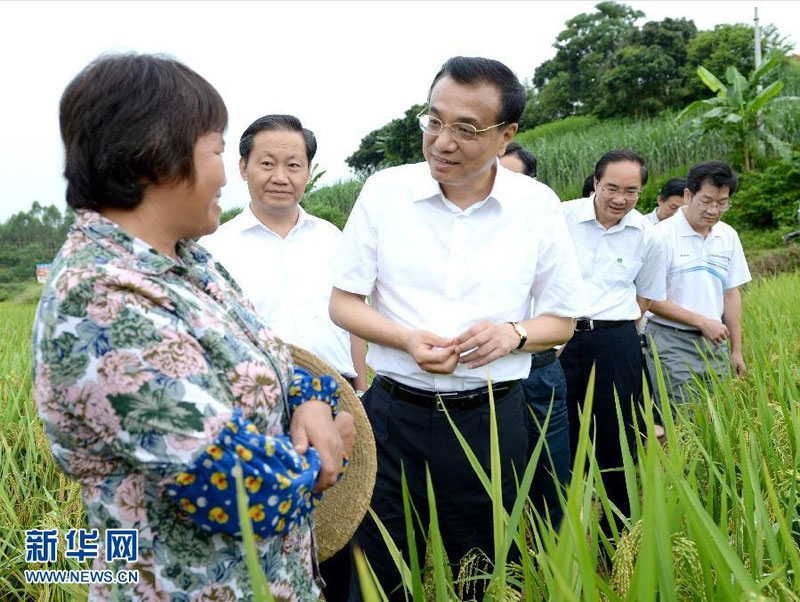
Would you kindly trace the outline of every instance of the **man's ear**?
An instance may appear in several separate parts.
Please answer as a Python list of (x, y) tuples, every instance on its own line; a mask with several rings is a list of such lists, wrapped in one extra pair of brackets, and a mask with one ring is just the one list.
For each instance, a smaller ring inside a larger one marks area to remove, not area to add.
[(692, 196), (690, 189), (686, 188), (684, 190), (684, 204), (689, 204), (691, 200)]
[(239, 170), (243, 181), (247, 181), (247, 174), (246, 167), (247, 169), (247, 164), (246, 160), (242, 157), (240, 157), (239, 164)]
[(497, 156), (501, 157), (505, 154), (508, 144), (510, 144), (518, 130), (518, 123), (511, 123), (502, 133), (502, 137), (501, 144), (498, 150)]

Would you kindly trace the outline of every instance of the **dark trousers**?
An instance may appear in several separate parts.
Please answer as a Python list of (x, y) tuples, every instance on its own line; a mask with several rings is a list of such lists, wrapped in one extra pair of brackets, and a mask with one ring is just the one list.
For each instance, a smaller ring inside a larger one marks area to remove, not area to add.
[[(377, 449), (378, 470), (371, 506), (409, 563), (409, 559), (401, 490), (401, 464), (407, 480), (410, 496), (426, 532), (422, 534), (415, 518), (417, 552), (421, 567), (425, 562), (425, 540), (429, 523), (429, 511), (426, 481), (426, 466), (430, 469), (441, 535), (450, 562), (456, 565), (467, 552), (477, 547), (492, 558), (494, 549), (491, 500), (469, 463), (444, 413), (434, 409), (428, 409), (394, 398), (375, 381), (362, 399), (374, 432)], [(517, 495), (513, 469), (521, 476), (527, 462), (528, 446), (525, 404), (521, 386), (517, 386), (495, 403), (502, 465), (504, 505), (509, 512)], [(360, 545), (390, 600), (404, 600), (400, 576), (374, 521), (367, 515), (353, 540)], [(472, 449), (486, 473), (490, 472), (490, 421), (488, 404), (477, 408), (450, 412), (451, 418)], [(354, 570), (350, 601), (362, 600), (358, 581)]]
[[(353, 569), (352, 550), (349, 542), (343, 549), (319, 564), (320, 573), (325, 583), (323, 592), (326, 602), (347, 602), (349, 595), (351, 576)], [(354, 388), (355, 379), (341, 375)]]
[[(625, 434), (632, 456), (636, 458), (635, 434), (632, 424), (632, 399), (639, 408), (642, 396), (642, 372), (640, 340), (633, 322), (587, 332), (576, 332), (560, 357), (567, 381), (567, 405), (569, 420), (571, 453), (574, 461), (580, 428), (578, 410), (583, 407), (591, 367), (596, 366), (590, 435), (594, 434), (596, 460), (603, 471), (603, 483), (610, 499), (626, 516), (630, 516), (630, 505), (625, 484), (621, 448), (614, 393), (615, 389), (619, 398)], [(601, 525), (609, 536), (608, 523), (611, 517), (604, 516)]]
[(349, 598), (349, 594), (352, 568), (353, 564), (352, 559), (352, 552), (350, 544), (348, 544), (338, 552), (324, 561), (319, 565), (321, 575), (326, 584), (323, 590), (324, 597), (326, 602), (347, 602)]
[(567, 388), (565, 375), (558, 358), (548, 364), (537, 368), (534, 361), (529, 376), (522, 382), (526, 402), (532, 413), (528, 413), (529, 446), (532, 451), (540, 438), (539, 424), (543, 426), (549, 411), (550, 419), (545, 435), (545, 446), (542, 450), (532, 483), (530, 493), (532, 504), (544, 519), (548, 513), (553, 526), (557, 529), (561, 522), (563, 513), (558, 498), (558, 486), (565, 488), (569, 483), (571, 472), (571, 458), (569, 422), (566, 401)]

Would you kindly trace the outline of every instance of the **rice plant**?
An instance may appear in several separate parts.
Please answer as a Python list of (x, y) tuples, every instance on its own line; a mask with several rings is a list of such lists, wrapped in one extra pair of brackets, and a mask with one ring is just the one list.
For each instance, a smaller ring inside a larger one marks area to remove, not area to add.
[[(494, 503), (495, 546), (487, 558), (475, 554), (463, 559), (448, 559), (437, 525), (433, 483), (429, 481), (429, 525), (413, 522), (413, 504), (406, 494), (409, 540), (428, 540), (426, 557), (415, 558), (386, 537), (388, 546), (398, 564), (409, 600), (470, 600), (478, 583), (487, 589), (486, 600), (642, 601), (655, 600), (800, 600), (800, 322), (796, 303), (800, 296), (800, 272), (757, 280), (745, 291), (744, 329), (747, 376), (739, 381), (715, 379), (699, 385), (692, 412), (664, 413), (667, 444), (661, 447), (654, 435), (653, 408), (645, 404), (638, 429), (647, 435), (637, 442), (638, 459), (630, 449), (624, 467), (632, 499), (632, 511), (619, 534), (600, 532), (600, 512), (616, 512), (605, 493), (595, 461), (589, 422), (583, 422), (571, 481), (562, 501), (565, 519), (556, 533), (546, 516), (537, 515), (521, 493), (508, 513), (503, 507), (497, 487), (500, 478), (496, 432), (493, 428), (490, 470), (484, 471), (472, 455), (473, 465)], [(24, 529), (53, 527), (63, 530), (86, 526), (78, 486), (64, 478), (54, 464), (32, 402), (30, 371), (30, 331), (34, 307), (0, 303), (0, 493), (0, 598), (18, 600), (85, 600), (85, 586), (25, 585), (22, 570), (35, 567), (24, 563)], [(368, 602), (385, 599), (385, 594), (371, 578), (369, 559), (356, 552), (356, 564)], [(544, 452), (542, 438), (519, 479), (519, 492), (527, 492), (533, 467)], [(85, 568), (72, 561), (61, 560), (48, 568)], [(506, 562), (514, 548), (519, 551), (517, 563)]]

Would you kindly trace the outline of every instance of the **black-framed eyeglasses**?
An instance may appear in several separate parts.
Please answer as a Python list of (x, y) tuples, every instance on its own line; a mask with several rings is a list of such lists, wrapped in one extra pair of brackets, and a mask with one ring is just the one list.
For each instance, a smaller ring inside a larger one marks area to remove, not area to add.
[(608, 186), (600, 185), (599, 188), (610, 197), (622, 196), (624, 200), (631, 201), (638, 200), (643, 190), (639, 188), (631, 188), (621, 189), (614, 186)]
[(445, 127), (449, 128), (452, 136), (459, 141), (470, 141), (476, 139), (477, 135), (505, 124), (505, 122), (501, 122), (482, 129), (477, 128), (471, 124), (458, 122), (449, 124), (446, 124), (441, 120), (426, 113), (420, 113), (417, 116), (421, 130), (425, 133), (434, 136), (441, 134)]

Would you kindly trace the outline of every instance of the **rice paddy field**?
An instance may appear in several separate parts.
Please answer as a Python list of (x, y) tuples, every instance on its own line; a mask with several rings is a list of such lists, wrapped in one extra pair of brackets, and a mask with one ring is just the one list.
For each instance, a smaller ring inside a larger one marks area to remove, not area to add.
[[(714, 382), (700, 391), (692, 415), (666, 421), (666, 446), (655, 442), (651, 412), (640, 426), (649, 436), (639, 443), (638, 461), (628, 460), (625, 471), (634, 506), (615, 550), (598, 530), (598, 512), (614, 512), (600, 484), (586, 424), (582, 431), (573, 479), (564, 502), (566, 516), (559, 534), (553, 531), (545, 517), (534, 516), (521, 495), (510, 515), (495, 503), (495, 548), (490, 558), (469, 558), (453, 581), (434, 519), (424, 530), (409, 519), (409, 530), (417, 537), (428, 536), (427, 558), (397, 558), (404, 575), (409, 598), (415, 601), (469, 599), (475, 579), (487, 580), (486, 600), (660, 600), (800, 600), (800, 309), (800, 272), (756, 279), (744, 294), (744, 348), (748, 371), (744, 380)], [(85, 520), (77, 486), (64, 479), (54, 464), (32, 401), (30, 370), (30, 333), (34, 310), (33, 304), (0, 304), (0, 600), (84, 600), (85, 586), (28, 586), (24, 581), (25, 529), (83, 527)], [(359, 557), (367, 600), (382, 600), (382, 593), (370, 583), (368, 565)], [(526, 471), (518, 476), (521, 491), (527, 491), (535, 461), (545, 453), (538, 445)], [(497, 500), (499, 459), (491, 472), (482, 476), (488, 492)], [(505, 562), (513, 545), (523, 550), (519, 564)], [(60, 560), (54, 568), (80, 568), (76, 562)]]

